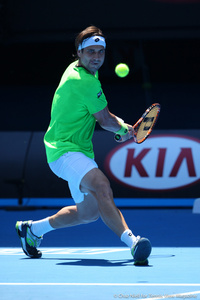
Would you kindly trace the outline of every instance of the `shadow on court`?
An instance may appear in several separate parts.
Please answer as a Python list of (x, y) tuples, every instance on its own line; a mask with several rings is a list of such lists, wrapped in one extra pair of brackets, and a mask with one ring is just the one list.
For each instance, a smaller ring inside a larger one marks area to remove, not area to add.
[[(135, 266), (132, 259), (118, 260), (97, 259), (95, 259), (75, 258), (42, 258), (39, 260), (56, 261), (65, 261), (63, 262), (56, 263), (56, 265), (61, 266), (81, 266), (86, 267), (84, 266), (91, 267), (121, 267), (127, 266), (142, 267), (153, 267), (153, 263), (146, 266)], [(164, 254), (162, 255), (151, 255), (150, 257), (151, 261), (155, 259), (159, 259), (175, 257), (175, 255), (171, 254)], [(21, 260), (30, 260), (30, 258), (24, 257), (26, 258), (21, 258)]]
[(121, 261), (113, 260), (112, 261), (104, 259), (86, 259), (79, 258), (75, 259), (69, 259), (71, 260), (62, 259), (66, 261), (65, 262), (55, 264), (62, 266), (60, 265), (66, 266), (70, 265), (75, 266), (84, 266), (107, 267), (111, 267), (128, 266), (128, 264), (132, 264), (133, 266), (133, 260), (125, 260)]

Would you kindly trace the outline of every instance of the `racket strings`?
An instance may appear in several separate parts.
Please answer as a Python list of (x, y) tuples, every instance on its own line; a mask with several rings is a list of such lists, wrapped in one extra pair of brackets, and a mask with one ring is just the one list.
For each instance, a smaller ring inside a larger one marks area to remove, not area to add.
[(141, 142), (150, 134), (157, 119), (157, 118), (159, 111), (159, 107), (154, 106), (146, 115), (136, 127), (137, 128), (134, 128), (135, 133), (135, 137), (137, 140), (137, 142)]

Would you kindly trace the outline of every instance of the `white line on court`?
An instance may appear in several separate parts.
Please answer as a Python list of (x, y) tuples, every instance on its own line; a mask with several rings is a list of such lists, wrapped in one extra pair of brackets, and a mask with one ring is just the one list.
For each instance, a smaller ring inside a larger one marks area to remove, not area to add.
[[(51, 248), (45, 247), (47, 248), (43, 248), (39, 249), (41, 250), (43, 254), (53, 254), (57, 255), (64, 254), (68, 255), (73, 254), (77, 255), (81, 254), (92, 255), (110, 253), (126, 251), (130, 251), (129, 248), (123, 247), (119, 248), (115, 247), (115, 248), (110, 247), (100, 248)], [(21, 248), (0, 248), (0, 255), (24, 255), (24, 254)]]
[[(40, 283), (42, 282), (36, 283), (32, 283), (10, 282), (12, 283), (4, 282), (6, 283), (1, 282), (0, 285), (1, 286), (5, 285), (10, 286), (8, 285), (14, 286), (18, 286), (16, 285), (23, 286), (49, 286), (47, 285), (56, 286), (135, 286), (133, 287), (138, 286), (138, 287), (145, 286), (171, 286), (182, 287), (180, 286), (187, 287), (200, 287), (200, 284), (182, 283), (158, 283), (114, 283), (62, 283), (48, 282)], [(192, 292), (195, 293), (200, 293), (200, 291), (196, 291), (198, 292)], [(153, 299), (155, 300), (156, 298), (154, 297)]]

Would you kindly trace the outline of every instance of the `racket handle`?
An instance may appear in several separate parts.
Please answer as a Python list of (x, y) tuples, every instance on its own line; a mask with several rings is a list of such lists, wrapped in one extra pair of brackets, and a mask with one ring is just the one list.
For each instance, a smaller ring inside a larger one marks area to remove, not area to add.
[(121, 135), (117, 134), (116, 133), (114, 137), (115, 141), (120, 142), (122, 141), (122, 139)]
[[(115, 134), (114, 139), (115, 141), (120, 143), (126, 141), (127, 139), (123, 139), (123, 136), (119, 135), (120, 134)], [(131, 138), (130, 136), (129, 139), (132, 138), (133, 138), (134, 142), (138, 143), (137, 142), (137, 140), (134, 134)]]

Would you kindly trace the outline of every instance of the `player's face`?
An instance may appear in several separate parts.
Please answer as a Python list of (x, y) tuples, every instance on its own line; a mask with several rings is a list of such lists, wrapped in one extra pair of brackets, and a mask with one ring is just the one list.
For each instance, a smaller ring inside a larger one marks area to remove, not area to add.
[(94, 46), (90, 46), (78, 51), (79, 60), (79, 64), (83, 66), (90, 72), (94, 75), (104, 62), (105, 56), (105, 49), (103, 46), (95, 45)]

